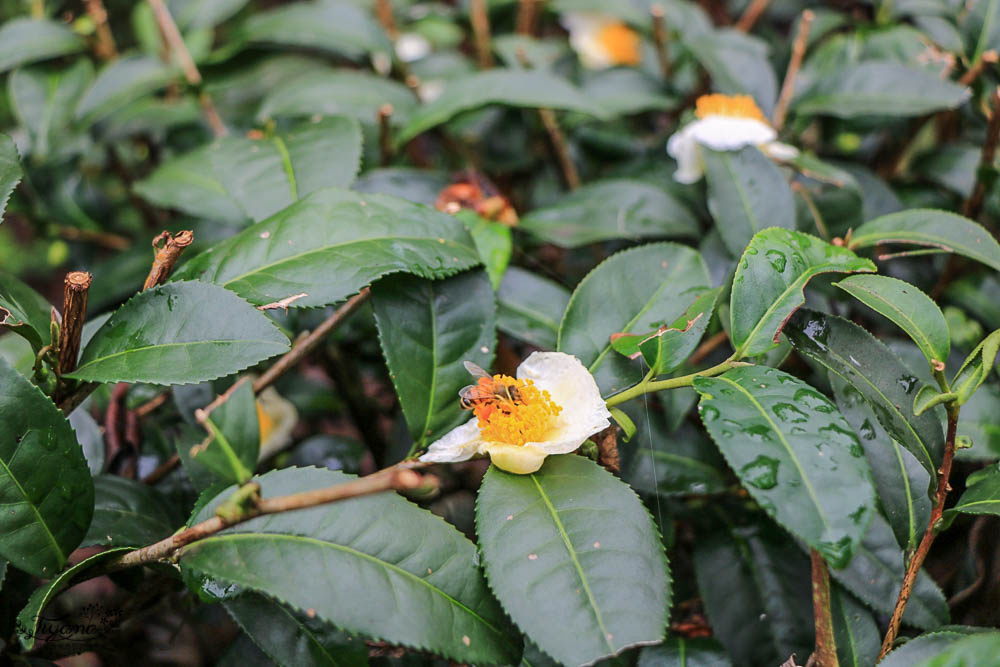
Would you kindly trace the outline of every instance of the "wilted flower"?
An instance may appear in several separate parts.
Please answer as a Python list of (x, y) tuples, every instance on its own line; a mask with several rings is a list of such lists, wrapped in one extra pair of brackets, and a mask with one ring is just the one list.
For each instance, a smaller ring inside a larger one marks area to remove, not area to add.
[(502, 375), (480, 379), (480, 387), (511, 387), (505, 394), (514, 396), (516, 400), (504, 399), (475, 401), (474, 407), (475, 418), (454, 429), (432, 444), (420, 460), (438, 462), (454, 462), (467, 460), (476, 455), (488, 454), (494, 465), (509, 472), (525, 474), (538, 470), (547, 455), (569, 453), (576, 449), (590, 436), (608, 427), (610, 414), (592, 375), (575, 356), (557, 352), (534, 352), (517, 368), (517, 379)]
[(718, 94), (700, 96), (696, 102), (695, 114), (697, 119), (677, 131), (668, 141), (667, 151), (679, 164), (673, 178), (682, 183), (692, 183), (701, 178), (703, 171), (698, 146), (703, 145), (718, 151), (734, 151), (750, 145), (756, 146), (773, 157), (780, 159), (790, 159), (799, 153), (794, 147), (775, 141), (777, 133), (765, 118), (753, 98), (747, 95), (730, 96)]
[(562, 24), (569, 32), (571, 46), (578, 55), (583, 65), (591, 69), (604, 69), (618, 65), (634, 66), (640, 62), (640, 38), (638, 34), (616, 18), (607, 15), (595, 13), (567, 13), (562, 18)]
[(257, 397), (256, 404), (259, 428), (260, 448), (260, 460), (268, 458), (286, 447), (290, 444), (292, 432), (298, 421), (298, 414), (293, 404), (282, 396), (272, 387), (268, 387)]

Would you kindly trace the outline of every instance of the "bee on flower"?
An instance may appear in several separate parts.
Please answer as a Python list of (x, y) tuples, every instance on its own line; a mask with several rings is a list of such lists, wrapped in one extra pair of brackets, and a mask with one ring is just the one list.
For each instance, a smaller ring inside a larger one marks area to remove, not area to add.
[(519, 365), (515, 378), (504, 375), (490, 375), (473, 364), (466, 364), (478, 382), (460, 391), (461, 407), (473, 411), (474, 417), (433, 443), (420, 460), (435, 462), (455, 462), (467, 460), (477, 455), (489, 455), (492, 463), (503, 470), (521, 475), (538, 471), (547, 455), (571, 453), (592, 435), (608, 427), (610, 414), (592, 375), (575, 356), (557, 352), (534, 352)]
[(666, 150), (679, 164), (673, 178), (682, 183), (694, 183), (702, 177), (703, 169), (699, 146), (705, 146), (716, 151), (735, 151), (747, 146), (756, 146), (772, 157), (778, 159), (791, 159), (799, 153), (793, 146), (775, 141), (777, 134), (750, 95), (729, 96), (720, 94), (709, 94), (697, 98), (695, 108), (695, 120), (686, 125), (670, 137)]
[(578, 55), (585, 68), (592, 69), (604, 69), (616, 66), (637, 66), (641, 60), (640, 47), (641, 40), (636, 32), (614, 17), (597, 13), (566, 13), (560, 20), (569, 33), (571, 46)]

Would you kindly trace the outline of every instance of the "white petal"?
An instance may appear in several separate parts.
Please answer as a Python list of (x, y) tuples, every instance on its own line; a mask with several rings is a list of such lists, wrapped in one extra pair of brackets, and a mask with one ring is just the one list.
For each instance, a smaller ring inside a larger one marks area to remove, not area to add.
[(760, 145), (774, 140), (777, 136), (775, 130), (766, 123), (759, 120), (713, 115), (694, 122), (688, 126), (695, 140), (699, 143), (712, 149), (721, 151), (736, 150), (751, 145)]
[(552, 399), (562, 409), (545, 441), (525, 443), (537, 447), (548, 454), (559, 454), (574, 451), (590, 436), (610, 426), (610, 414), (592, 375), (575, 356), (558, 352), (533, 352), (518, 368), (517, 375), (518, 379), (531, 379), (539, 389), (548, 391)]
[(612, 20), (602, 15), (590, 13), (566, 13), (561, 19), (562, 24), (570, 33), (570, 44), (572, 48), (578, 55), (583, 65), (589, 69), (606, 69), (614, 64), (607, 50), (599, 41), (600, 31)]
[(424, 37), (417, 33), (404, 33), (400, 35), (395, 44), (395, 51), (400, 60), (407, 63), (416, 61), (421, 59), (428, 55), (432, 49), (430, 42)]
[(762, 150), (770, 157), (775, 160), (784, 161), (795, 159), (799, 154), (799, 150), (794, 146), (780, 142), (772, 141), (761, 146)]
[(693, 183), (700, 179), (703, 171), (698, 151), (698, 147), (691, 129), (692, 123), (671, 136), (667, 145), (667, 153), (676, 160), (678, 165), (673, 177), (678, 182), (688, 184)]
[(484, 444), (480, 434), (477, 419), (473, 418), (464, 424), (455, 428), (430, 445), (427, 452), (420, 457), (420, 461), (439, 462), (455, 462), (468, 460), (481, 451)]

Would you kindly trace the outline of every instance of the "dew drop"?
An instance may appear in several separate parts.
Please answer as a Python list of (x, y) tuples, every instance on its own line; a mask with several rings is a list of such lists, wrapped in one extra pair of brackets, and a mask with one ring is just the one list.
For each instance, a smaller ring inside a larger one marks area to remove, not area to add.
[(808, 420), (807, 415), (797, 407), (789, 403), (775, 403), (772, 409), (776, 416), (782, 421), (786, 423), (802, 423)]
[(779, 273), (783, 273), (787, 263), (787, 259), (784, 253), (773, 249), (766, 252), (766, 257), (773, 268)]
[(705, 423), (715, 421), (719, 416), (719, 410), (715, 407), (711, 405), (703, 404), (700, 411), (702, 419)]
[(773, 488), (777, 483), (777, 475), (780, 462), (778, 460), (768, 456), (760, 455), (740, 469), (740, 476), (743, 481), (759, 489), (766, 490)]

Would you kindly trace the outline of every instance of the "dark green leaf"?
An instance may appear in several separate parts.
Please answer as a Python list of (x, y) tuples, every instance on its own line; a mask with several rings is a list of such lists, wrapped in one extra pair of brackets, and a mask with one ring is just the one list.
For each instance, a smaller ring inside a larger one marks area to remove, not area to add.
[(102, 473), (105, 465), (105, 445), (103, 432), (86, 407), (79, 407), (68, 416), (68, 420), (76, 435), (76, 438), (80, 445), (92, 476), (96, 476)]
[(970, 476), (966, 482), (967, 488), (951, 511), (969, 514), (989, 514), (1000, 515), (1000, 468), (994, 465), (989, 468), (978, 472)]
[(891, 243), (907, 244), (932, 247), (962, 255), (981, 262), (1000, 272), (1000, 246), (987, 230), (971, 220), (949, 212), (930, 209), (911, 209), (879, 217), (858, 227), (851, 236), (850, 247), (856, 249)]
[(208, 468), (221, 480), (231, 484), (243, 484), (251, 478), (257, 465), (260, 446), (260, 433), (255, 395), (250, 381), (243, 381), (222, 405), (215, 409), (204, 420), (213, 437), (203, 450), (199, 444), (193, 451), (194, 461)]
[(670, 637), (661, 645), (643, 648), (639, 656), (638, 667), (729, 667), (732, 663), (720, 644), (714, 638), (699, 638), (689, 639), (682, 637)]
[(645, 494), (656, 494), (663, 497), (712, 494), (725, 491), (727, 483), (724, 477), (724, 464), (703, 432), (686, 423), (671, 432), (662, 416), (651, 409), (647, 419), (638, 421), (644, 430), (634, 441), (634, 453), (626, 453), (622, 471), (623, 479), (638, 492)]
[(678, 106), (678, 99), (664, 94), (662, 82), (658, 79), (639, 69), (621, 67), (590, 73), (582, 84), (582, 91), (588, 97), (594, 100), (604, 108), (608, 114), (616, 116), (627, 115), (653, 110), (669, 110)]
[(565, 79), (543, 70), (493, 69), (472, 74), (450, 81), (440, 96), (418, 109), (396, 138), (397, 145), (402, 145), (419, 134), (447, 121), (461, 112), (492, 104), (520, 107), (539, 107), (575, 111), (601, 118), (606, 115), (602, 107), (594, 103), (581, 91)]
[(406, 86), (386, 78), (359, 71), (342, 69), (333, 71), (312, 71), (283, 82), (268, 93), (261, 103), (257, 115), (258, 121), (274, 118), (341, 114), (352, 117), (362, 123), (371, 125), (376, 122), (378, 110), (382, 105), (390, 104), (394, 110), (389, 120), (396, 127), (406, 122), (418, 105), (412, 92)]
[(476, 507), (477, 532), (490, 585), (513, 620), (542, 650), (562, 664), (586, 664), (617, 653), (628, 646), (662, 640), (670, 602), (670, 579), (661, 541), (646, 509), (630, 489), (592, 461), (578, 455), (549, 456), (540, 471), (529, 475), (510, 474), (491, 466), (483, 480)]
[(881, 667), (913, 667), (918, 664), (923, 665), (925, 660), (931, 659), (945, 651), (952, 645), (968, 637), (972, 633), (959, 629), (951, 629), (938, 632), (927, 633), (909, 640), (904, 644), (896, 648), (885, 657), (881, 663)]
[(10, 75), (9, 88), (14, 111), (23, 126), (27, 129), (30, 139), (30, 153), (35, 160), (43, 160), (51, 155), (58, 157), (78, 148), (79, 142), (72, 139), (70, 129), (73, 119), (73, 106), (89, 86), (94, 76), (93, 66), (88, 59), (80, 59), (72, 66), (64, 70), (56, 71), (44, 66), (31, 67), (18, 69)]
[(703, 147), (701, 151), (708, 188), (708, 207), (723, 241), (732, 255), (739, 256), (755, 234), (768, 227), (795, 228), (795, 203), (786, 179), (779, 168), (756, 147), (750, 146), (737, 151), (714, 151)]
[(19, 569), (42, 578), (52, 577), (65, 563), (70, 552), (76, 548), (87, 531), (93, 512), (94, 489), (89, 469), (69, 423), (52, 401), (26, 379), (0, 360), (0, 451), (0, 507), (0, 556)]
[(50, 343), (51, 305), (40, 295), (30, 287), (11, 275), (0, 272), (0, 326), (4, 325), (30, 342), (36, 352), (42, 347)]
[(846, 278), (835, 284), (877, 312), (889, 319), (902, 329), (918, 346), (930, 362), (938, 362), (942, 368), (950, 352), (950, 337), (947, 323), (942, 312), (932, 299), (918, 288), (903, 281), (886, 276), (870, 275), (857, 275)]
[(518, 227), (546, 241), (562, 247), (575, 247), (599, 241), (614, 239), (636, 240), (649, 237), (695, 237), (699, 232), (698, 221), (687, 206), (663, 188), (636, 180), (613, 179), (588, 184), (576, 190), (549, 206), (532, 211), (521, 219)]
[(833, 620), (835, 642), (839, 664), (843, 667), (869, 667), (876, 663), (881, 644), (880, 632), (872, 613), (839, 586), (833, 585), (830, 592), (831, 615)]
[(1000, 330), (997, 330), (982, 340), (966, 359), (953, 378), (950, 385), (953, 392), (957, 394), (957, 401), (959, 405), (966, 403), (982, 384), (993, 369), (1000, 347)]
[(908, 449), (929, 473), (929, 484), (936, 485), (936, 470), (944, 451), (944, 438), (940, 422), (936, 414), (929, 412), (917, 417), (912, 414), (913, 401), (919, 385), (918, 378), (883, 344), (862, 328), (844, 319), (809, 310), (801, 310), (790, 319), (784, 333), (799, 353), (807, 355), (856, 388), (872, 408), (878, 420), (892, 438)]
[(389, 195), (415, 203), (433, 206), (442, 190), (452, 182), (449, 175), (445, 172), (405, 167), (389, 167), (369, 170), (360, 175), (351, 188), (360, 193)]
[(451, 216), (389, 196), (365, 195), (330, 188), (318, 191), (269, 218), (218, 244), (184, 264), (175, 274), (175, 279), (197, 279), (221, 285), (262, 306), (304, 291), (308, 295), (295, 301), (296, 307), (325, 305), (343, 300), (378, 278), (394, 272), (413, 273), (426, 278), (443, 278), (479, 263), (479, 258), (467, 230)]
[(559, 324), (570, 298), (570, 292), (560, 284), (518, 267), (513, 266), (508, 268), (497, 292), (497, 326), (503, 332), (543, 349), (552, 350), (556, 349)]
[(182, 523), (168, 511), (169, 503), (151, 485), (114, 475), (100, 475), (94, 478), (95, 494), (94, 516), (88, 532), (81, 545), (85, 546), (96, 545), (118, 547), (124, 546), (139, 547), (154, 543), (170, 535)]
[(213, 27), (222, 22), (237, 12), (246, 5), (248, 0), (168, 0), (167, 5), (178, 25), (183, 29), (192, 29)]
[[(477, 566), (476, 546), (443, 521), (392, 493), (357, 498), (298, 511), (264, 516), (240, 524), (186, 547), (180, 554), (181, 569), (264, 593), (296, 610), (313, 610), (316, 616), (348, 632), (367, 635), (396, 644), (427, 650), (457, 661), (481, 664), (510, 664), (517, 661), (520, 649), (509, 638), (514, 636), (500, 608), (490, 594)], [(264, 498), (331, 486), (349, 481), (353, 476), (321, 469), (280, 469), (257, 478)], [(194, 518), (195, 522), (208, 518), (231, 491), (224, 491)]]
[(782, 525), (819, 552), (837, 569), (846, 566), (863, 535), (875, 507), (875, 496), (870, 471), (858, 438), (831, 402), (812, 387), (792, 376), (772, 368), (747, 366), (731, 370), (716, 378), (696, 377), (693, 388), (701, 395), (699, 410), (702, 421), (744, 486), (761, 506)]
[(988, 664), (996, 660), (1000, 652), (1000, 632), (983, 632), (958, 640), (933, 657), (920, 662), (918, 667), (963, 667)]
[(113, 61), (101, 70), (91, 86), (79, 101), (75, 111), (75, 118), (79, 120), (96, 121), (118, 109), (126, 104), (166, 86), (177, 74), (176, 69), (154, 56), (128, 56)]
[(69, 377), (96, 382), (144, 382), (163, 385), (196, 383), (234, 373), (287, 350), (289, 342), (268, 317), (228, 291), (210, 284), (194, 282), (176, 282), (152, 288), (137, 295), (116, 311), (97, 332), (81, 354), (77, 370)]
[(23, 175), (16, 146), (11, 138), (4, 134), (0, 134), (0, 224), (3, 220), (3, 215), (9, 198), (14, 189), (20, 181)]
[(0, 71), (5, 71), (24, 64), (79, 52), (86, 48), (86, 42), (66, 25), (52, 20), (19, 17), (8, 21), (0, 27)]
[(757, 233), (744, 252), (735, 274), (731, 296), (732, 342), (738, 358), (754, 356), (763, 353), (776, 346), (778, 338), (789, 318), (805, 302), (804, 289), (807, 282), (816, 275), (832, 272), (846, 273), (875, 271), (875, 265), (867, 259), (859, 258), (847, 249), (829, 244), (816, 237), (790, 230), (771, 228)]
[(603, 262), (583, 279), (574, 291), (560, 325), (557, 350), (576, 355), (595, 377), (603, 393), (608, 394), (619, 391), (642, 379), (644, 373), (639, 366), (613, 352), (610, 339), (614, 333), (648, 332), (673, 322), (685, 312), (696, 298), (712, 288), (707, 269), (698, 252), (684, 246), (670, 243), (654, 243), (619, 252)]
[(443, 281), (430, 281), (403, 275), (386, 277), (373, 286), (373, 304), (382, 349), (413, 440), (421, 446), (433, 441), (463, 420), (458, 393), (464, 385), (474, 384), (475, 380), (462, 365), (466, 360), (485, 368), (490, 368), (495, 348), (495, 307), (490, 283), (482, 271), (470, 271)]
[(230, 196), (253, 220), (261, 221), (320, 188), (349, 186), (358, 170), (361, 151), (361, 132), (357, 121), (343, 115), (305, 122), (288, 131), (257, 139), (228, 136), (213, 145), (210, 155), (215, 174)]
[(985, 51), (991, 49), (996, 50), (1000, 49), (1000, 2), (996, 0), (970, 0), (963, 7), (964, 11), (960, 25), (965, 43), (966, 51), (969, 55), (969, 61), (978, 62)]

